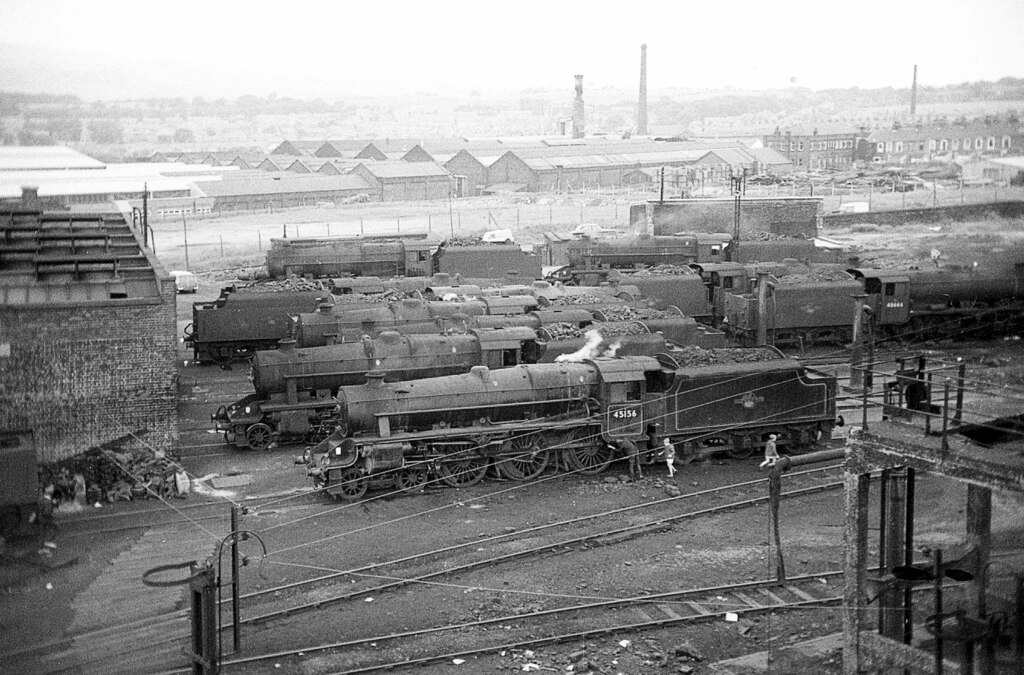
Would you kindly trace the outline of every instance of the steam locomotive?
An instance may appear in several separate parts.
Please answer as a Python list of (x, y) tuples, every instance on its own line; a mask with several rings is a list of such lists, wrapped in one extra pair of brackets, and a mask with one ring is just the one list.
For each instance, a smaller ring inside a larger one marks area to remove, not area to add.
[[(691, 319), (679, 316), (645, 321), (595, 321), (593, 315), (587, 312), (585, 324), (561, 323), (452, 330), (439, 335), (435, 324), (432, 331), (402, 335), (389, 329), (373, 337), (364, 334), (360, 340), (312, 348), (296, 348), (294, 340), (284, 340), (280, 350), (256, 352), (252, 360), (251, 379), (255, 392), (230, 405), (220, 407), (211, 418), (228, 443), (242, 449), (265, 450), (274, 440), (317, 442), (334, 427), (332, 397), (340, 386), (364, 383), (368, 371), (385, 370), (387, 380), (405, 380), (466, 372), (477, 364), (499, 369), (525, 363), (555, 362), (559, 357), (584, 351), (591, 354), (650, 355), (668, 352), (680, 344), (709, 348), (724, 347), (724, 333), (706, 331)], [(662, 330), (678, 342), (670, 344), (663, 333), (655, 330), (648, 323)]]
[(387, 382), (383, 373), (372, 373), (367, 384), (340, 387), (335, 398), (339, 429), (303, 454), (307, 470), (315, 485), (338, 498), (352, 500), (362, 498), (372, 483), (404, 490), (414, 489), (433, 479), (454, 486), (472, 485), (483, 478), (490, 466), (504, 478), (520, 481), (535, 479), (549, 467), (557, 466), (588, 475), (603, 471), (616, 456), (609, 442), (624, 438), (655, 444), (660, 436), (670, 438), (684, 454), (724, 450), (743, 457), (762, 445), (770, 433), (793, 453), (829, 437), (835, 421), (836, 382), (834, 377), (774, 354), (769, 360), (686, 367), (668, 355), (589, 359), (579, 362), (522, 365), (498, 370), (476, 365), (469, 373), (401, 382)]
[(281, 279), (293, 276), (324, 278), (349, 276), (410, 277), (429, 277), (436, 273), (460, 274), (468, 278), (488, 278), (511, 275), (524, 280), (542, 279), (542, 257), (515, 245), (504, 244), (455, 245), (450, 242), (397, 236), (393, 237), (336, 237), (272, 239), (266, 262), (267, 270), (271, 277)]
[[(863, 295), (873, 334), (878, 339), (916, 341), (943, 338), (961, 338), (984, 339), (1024, 328), (1024, 264), (1018, 263), (1004, 269), (963, 267), (892, 269), (852, 268), (845, 274), (825, 280), (762, 274), (745, 288), (724, 292), (721, 297), (723, 308), (720, 326), (734, 343), (749, 345), (757, 343), (759, 326), (763, 326), (767, 343), (782, 347), (828, 342), (845, 343), (852, 339), (855, 306), (851, 296)], [(760, 283), (766, 284), (763, 306), (760, 300)]]

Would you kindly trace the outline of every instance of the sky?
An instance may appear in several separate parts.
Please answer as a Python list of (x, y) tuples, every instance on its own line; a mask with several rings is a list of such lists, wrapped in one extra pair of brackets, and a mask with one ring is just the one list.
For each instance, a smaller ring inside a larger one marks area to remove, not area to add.
[(0, 5), (0, 90), (75, 94), (87, 99), (120, 99), (157, 96), (231, 98), (246, 94), (337, 100), (350, 96), (408, 95), (420, 92), (497, 95), (530, 89), (573, 89), (573, 75), (583, 73), (585, 89), (611, 87), (632, 90), (638, 87), (640, 44), (648, 44), (648, 90), (684, 88), (727, 89), (909, 87), (915, 63), (922, 86), (1024, 76), (1024, 0), (861, 0), (845, 3), (797, 0), (594, 2), (482, 1), (359, 2), (183, 0), (164, 3), (111, 0), (1, 0)]

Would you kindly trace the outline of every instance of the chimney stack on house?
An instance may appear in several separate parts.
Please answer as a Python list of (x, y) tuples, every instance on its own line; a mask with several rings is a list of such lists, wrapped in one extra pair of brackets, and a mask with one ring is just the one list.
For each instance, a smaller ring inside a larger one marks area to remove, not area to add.
[(639, 96), (637, 118), (637, 135), (648, 135), (647, 98), (647, 45), (642, 43), (641, 48), (640, 75)]
[(583, 85), (582, 83), (583, 77), (582, 73), (575, 75), (575, 84), (576, 94), (573, 107), (572, 122), (573, 138), (583, 138), (585, 134), (585, 117), (583, 97)]

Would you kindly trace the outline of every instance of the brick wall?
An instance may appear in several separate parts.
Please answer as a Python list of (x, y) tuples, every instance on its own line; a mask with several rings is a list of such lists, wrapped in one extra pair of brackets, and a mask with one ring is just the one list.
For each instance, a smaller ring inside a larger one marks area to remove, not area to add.
[(32, 429), (40, 461), (53, 461), (74, 455), (91, 447), (126, 439), (122, 447), (132, 446), (131, 434), (139, 434), (143, 442), (152, 449), (169, 450), (178, 442), (175, 291), (173, 281), (162, 281), (159, 301), (116, 301), (75, 306), (59, 305), (0, 309), (0, 429)]

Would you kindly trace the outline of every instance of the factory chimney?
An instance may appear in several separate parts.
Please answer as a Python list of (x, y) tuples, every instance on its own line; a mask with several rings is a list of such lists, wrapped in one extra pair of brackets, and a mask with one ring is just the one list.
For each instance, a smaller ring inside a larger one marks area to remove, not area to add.
[(647, 57), (646, 52), (647, 48), (647, 44), (641, 44), (641, 50), (639, 96), (637, 118), (637, 134), (642, 136), (648, 134), (647, 103)]
[(910, 115), (914, 116), (916, 113), (917, 85), (917, 66), (915, 63), (913, 70), (913, 78), (911, 96), (910, 111)]
[(576, 94), (573, 107), (572, 124), (573, 138), (583, 138), (585, 134), (585, 117), (583, 97), (583, 75), (579, 74), (575, 76), (575, 86)]

